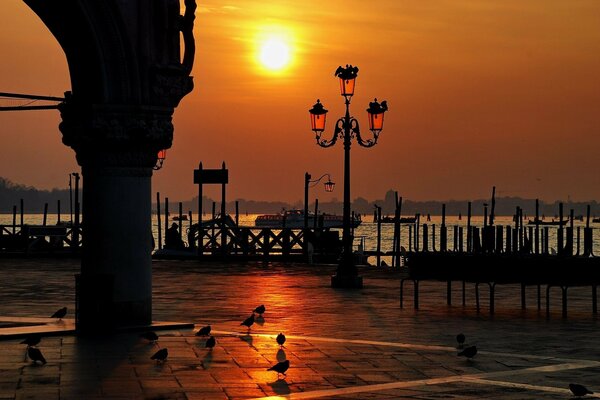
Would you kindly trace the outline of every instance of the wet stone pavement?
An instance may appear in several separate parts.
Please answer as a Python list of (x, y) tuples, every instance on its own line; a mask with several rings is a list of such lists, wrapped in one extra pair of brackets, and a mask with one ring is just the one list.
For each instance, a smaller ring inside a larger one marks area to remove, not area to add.
[[(154, 263), (154, 320), (191, 322), (197, 324), (194, 330), (157, 331), (160, 340), (151, 344), (134, 332), (99, 338), (81, 338), (70, 335), (44, 337), (38, 347), (48, 361), (45, 365), (31, 363), (19, 339), (0, 340), (0, 399), (234, 399), (257, 398), (330, 399), (573, 399), (567, 384), (577, 382), (600, 392), (600, 371), (599, 320), (591, 311), (591, 288), (572, 288), (569, 292), (569, 317), (563, 320), (560, 311), (560, 289), (552, 293), (550, 318), (544, 310), (537, 311), (535, 288), (528, 288), (528, 309), (520, 310), (519, 286), (497, 286), (496, 314), (488, 314), (487, 290), (481, 289), (481, 312), (476, 311), (473, 285), (467, 284), (466, 306), (462, 307), (460, 285), (453, 285), (453, 306), (446, 305), (446, 282), (421, 282), (420, 310), (412, 309), (412, 286), (406, 287), (404, 309), (399, 305), (399, 275), (395, 270), (361, 269), (366, 284), (363, 290), (336, 290), (329, 288), (329, 278), (336, 266), (268, 264), (231, 265), (172, 261)], [(74, 311), (74, 275), (79, 270), (77, 260), (5, 260), (0, 260), (0, 316), (47, 317), (63, 305)], [(455, 335), (463, 331), (469, 344), (476, 344), (479, 352), (471, 361), (457, 356)], [(260, 304), (266, 305), (266, 312), (249, 331), (239, 324)], [(199, 327), (210, 324), (217, 342), (213, 350), (205, 348), (206, 339), (193, 335)], [(291, 365), (285, 377), (266, 369), (287, 358)], [(149, 359), (160, 348), (168, 348), (169, 356), (163, 364)], [(283, 349), (274, 340), (279, 331), (288, 336)]]

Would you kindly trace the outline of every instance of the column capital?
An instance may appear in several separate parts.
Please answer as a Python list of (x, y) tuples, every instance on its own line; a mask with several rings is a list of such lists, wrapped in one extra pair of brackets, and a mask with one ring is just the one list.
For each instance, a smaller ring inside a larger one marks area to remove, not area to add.
[(75, 150), (78, 162), (82, 167), (95, 166), (102, 166), (110, 168), (151, 168), (155, 165), (157, 154), (159, 150), (171, 147), (173, 137), (172, 108), (151, 106), (85, 105), (76, 102), (71, 96), (67, 96), (67, 100), (60, 108), (62, 120), (59, 127), (63, 135), (63, 143)]

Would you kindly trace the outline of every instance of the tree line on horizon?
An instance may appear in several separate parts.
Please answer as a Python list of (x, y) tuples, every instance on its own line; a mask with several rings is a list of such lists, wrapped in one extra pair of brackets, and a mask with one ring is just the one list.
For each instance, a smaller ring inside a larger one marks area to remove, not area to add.
[[(0, 177), (0, 213), (12, 213), (14, 206), (18, 208), (22, 198), (24, 203), (24, 212), (30, 214), (43, 213), (45, 203), (49, 204), (49, 213), (56, 213), (57, 203), (61, 201), (61, 213), (65, 214), (69, 212), (70, 196), (70, 189), (63, 189), (41, 190), (31, 186), (16, 184), (5, 178)], [(437, 200), (419, 201), (404, 199), (402, 203), (402, 216), (412, 216), (418, 213), (422, 215), (440, 215), (442, 211), (442, 204), (446, 204), (446, 215), (467, 215), (468, 200), (453, 200), (441, 201)], [(262, 201), (242, 199), (237, 199), (240, 214), (255, 214), (278, 213), (285, 209), (304, 209), (302, 201), (291, 203), (280, 201)], [(393, 190), (388, 190), (382, 199), (369, 200), (361, 197), (355, 198), (352, 203), (352, 210), (363, 215), (373, 215), (376, 206), (382, 207), (382, 215), (393, 215), (395, 208), (395, 194)], [(496, 197), (495, 215), (508, 216), (514, 215), (517, 206), (522, 208), (525, 215), (532, 219), (535, 215), (535, 199), (529, 199), (518, 197)], [(575, 216), (586, 216), (587, 205), (590, 205), (592, 217), (600, 213), (600, 204), (594, 200), (587, 202), (570, 202), (563, 201), (565, 218), (573, 208)], [(327, 202), (319, 202), (318, 213), (342, 214), (343, 203), (336, 198)], [(548, 202), (539, 200), (540, 215), (544, 215), (548, 218), (554, 218), (559, 212), (559, 205), (561, 201)], [(472, 215), (479, 216), (484, 215), (484, 204), (488, 204), (488, 214), (490, 211), (491, 199), (477, 199), (472, 201)], [(215, 202), (217, 214), (220, 209), (220, 202), (203, 195), (203, 210), (205, 214), (212, 214), (212, 203)], [(190, 200), (182, 202), (184, 213), (191, 211), (197, 214), (198, 208), (198, 197), (196, 196)], [(236, 200), (227, 202), (226, 208), (228, 214), (234, 214)], [(170, 201), (170, 211), (173, 216), (178, 210), (178, 202)], [(309, 210), (314, 213), (315, 205), (314, 201), (309, 204)], [(160, 209), (164, 214), (164, 202)], [(156, 210), (156, 203), (153, 203), (153, 210)]]

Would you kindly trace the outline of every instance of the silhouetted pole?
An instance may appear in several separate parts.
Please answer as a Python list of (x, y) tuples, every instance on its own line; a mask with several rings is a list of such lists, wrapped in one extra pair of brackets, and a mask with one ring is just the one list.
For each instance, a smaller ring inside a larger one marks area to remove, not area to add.
[(16, 232), (16, 223), (17, 207), (15, 204), (13, 207), (12, 230), (13, 236)]
[(536, 198), (535, 207), (535, 254), (539, 254), (539, 238), (540, 240), (539, 233), (539, 199)]
[(159, 251), (163, 247), (162, 242), (162, 235), (161, 228), (162, 230), (161, 221), (160, 200), (160, 192), (156, 192), (156, 203), (157, 211), (156, 209), (157, 218), (158, 238), (158, 247)]
[(44, 203), (43, 221), (42, 225), (45, 226), (47, 225), (47, 221), (48, 207), (48, 202)]
[(72, 183), (72, 176), (73, 175), (69, 174), (69, 209), (71, 226), (73, 226), (73, 202)]
[(167, 197), (166, 196), (164, 200), (165, 202), (165, 207), (164, 205), (165, 211), (164, 209), (165, 223), (165, 249), (167, 245), (166, 241), (167, 235), (167, 231), (169, 228), (169, 198)]
[(24, 201), (21, 197), (20, 202), (20, 224), (21, 234), (23, 233), (24, 219)]
[(183, 207), (182, 202), (179, 202), (178, 204), (178, 208), (179, 226), (179, 236), (180, 240), (182, 240), (183, 222)]
[[(202, 257), (203, 249), (203, 228), (202, 224), (203, 208), (203, 184), (199, 182), (198, 187), (198, 240), (197, 255)], [(201, 161), (197, 170), (202, 171), (203, 166)]]
[(79, 183), (80, 177), (79, 173), (74, 172), (73, 175), (75, 179), (74, 200), (74, 218), (73, 237), (74, 249), (77, 249), (79, 246), (79, 240), (80, 218), (80, 214), (79, 191)]
[(236, 227), (239, 226), (239, 202), (237, 199), (235, 202), (235, 221)]
[(307, 172), (305, 172), (304, 181), (304, 228), (308, 230), (308, 211), (309, 203), (308, 197), (309, 193), (309, 184), (311, 177), (311, 175)]
[(497, 187), (493, 186), (491, 203), (491, 207), (489, 219), (489, 225), (493, 227), (495, 215), (495, 196), (496, 188)]
[(466, 236), (467, 244), (466, 242), (467, 253), (470, 253), (472, 250), (472, 242), (471, 221), (471, 211), (472, 203), (468, 201), (467, 219), (467, 223), (466, 230), (467, 228)]
[[(226, 241), (227, 237), (226, 226), (226, 184), (222, 182), (221, 189), (221, 219), (220, 223), (221, 229), (221, 250), (224, 257), (227, 252), (227, 248)], [(222, 170), (225, 171), (226, 169), (225, 163), (223, 160), (222, 165)]]
[(319, 202), (317, 197), (315, 200), (315, 208), (313, 221), (314, 229), (316, 230), (318, 226), (318, 218)]
[(377, 206), (374, 207), (376, 207), (377, 217), (377, 236), (376, 240), (377, 252), (377, 267), (381, 266), (381, 211), (382, 211), (381, 207)]

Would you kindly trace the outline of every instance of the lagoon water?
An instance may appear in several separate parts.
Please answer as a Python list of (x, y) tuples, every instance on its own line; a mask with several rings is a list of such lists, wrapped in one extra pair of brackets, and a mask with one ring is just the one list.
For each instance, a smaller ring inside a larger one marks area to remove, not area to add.
[[(373, 216), (365, 215), (360, 226), (355, 229), (355, 235), (354, 248), (357, 250), (362, 240), (366, 251), (375, 251), (377, 247), (377, 224), (373, 222)], [(454, 242), (454, 226), (463, 227), (463, 241), (466, 241), (466, 231), (467, 219), (464, 215), (459, 221), (458, 216), (446, 216), (446, 224), (448, 232), (448, 248), (452, 250)], [(381, 251), (392, 251), (394, 224), (384, 223), (381, 228)], [(426, 224), (430, 227), (430, 249), (431, 247), (431, 226), (436, 225), (435, 249), (439, 249), (439, 228), (441, 224), (441, 216), (431, 216), (431, 221), (426, 221), (426, 217), (421, 216), (421, 225)], [(23, 220), (25, 224), (41, 225), (43, 221), (43, 214), (25, 214)], [(253, 227), (257, 214), (240, 214), (239, 219), (240, 226)], [(401, 245), (409, 250), (409, 224), (401, 224)], [(0, 214), (0, 225), (4, 225), (8, 231), (12, 231), (13, 214)], [(577, 227), (580, 227), (580, 253), (583, 247), (583, 227), (585, 227), (585, 221), (574, 221), (575, 233), (574, 244), (577, 245)], [(515, 226), (511, 216), (495, 216), (495, 225), (510, 226)], [(600, 255), (600, 233), (597, 228), (600, 228), (600, 224), (591, 224), (594, 231), (594, 247)], [(556, 238), (557, 226), (549, 226), (549, 248), (557, 248)], [(153, 234), (156, 241), (158, 240), (158, 219), (154, 213), (152, 219)], [(471, 218), (471, 226), (483, 227), (483, 216), (476, 216)], [(57, 214), (47, 214), (47, 225), (55, 225), (58, 220)], [(189, 227), (190, 221), (183, 221), (184, 242), (186, 232)], [(69, 213), (61, 215), (61, 222), (70, 221)], [(16, 215), (16, 231), (20, 225), (20, 215)], [(386, 263), (391, 264), (391, 257), (381, 257)], [(164, 233), (165, 220), (162, 214), (161, 224)], [(198, 218), (197, 214), (192, 214), (192, 221), (197, 222)], [(211, 219), (210, 214), (203, 215), (203, 220)], [(172, 211), (171, 218), (176, 215)], [(419, 233), (422, 237), (422, 228)], [(370, 262), (375, 262), (371, 257)], [(169, 224), (174, 221), (169, 220)]]

